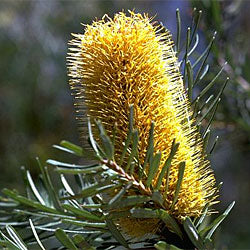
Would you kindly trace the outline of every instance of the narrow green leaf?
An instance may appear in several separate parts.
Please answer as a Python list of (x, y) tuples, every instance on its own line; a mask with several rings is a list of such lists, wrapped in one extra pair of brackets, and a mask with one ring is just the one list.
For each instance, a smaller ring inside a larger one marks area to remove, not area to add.
[(202, 120), (206, 118), (206, 117), (217, 104), (220, 99), (221, 96), (229, 80), (228, 76), (227, 78), (220, 90), (218, 94), (212, 103), (209, 107), (208, 109), (197, 122), (197, 124), (201, 123)]
[(152, 181), (155, 176), (156, 173), (159, 168), (161, 157), (161, 152), (157, 152), (154, 157), (152, 163), (153, 164), (150, 164), (149, 168), (148, 175), (146, 183), (146, 186), (149, 187), (151, 185)]
[(95, 164), (87, 165), (79, 165), (67, 163), (62, 162), (54, 160), (49, 159), (49, 160), (46, 161), (46, 163), (54, 166), (58, 166), (66, 168), (88, 168), (97, 166), (96, 162)]
[[(195, 118), (202, 113), (203, 109), (207, 106), (210, 101), (213, 100), (214, 96), (213, 94), (209, 96), (205, 102), (203, 102), (193, 117)], [(197, 98), (197, 101), (195, 101), (199, 103), (199, 100), (201, 99)], [(198, 105), (197, 106), (198, 108)]]
[(107, 226), (109, 229), (114, 238), (123, 246), (124, 246), (124, 247), (129, 249), (129, 247), (126, 241), (122, 235), (119, 231), (116, 226), (113, 222), (112, 220), (108, 219), (106, 221)]
[[(74, 233), (79, 234), (98, 234), (102, 233), (102, 231), (98, 231), (94, 230), (90, 231), (84, 230), (72, 230), (64, 229), (63, 231), (66, 233), (70, 233), (70, 234)], [(48, 228), (44, 227), (36, 226), (36, 229), (49, 232), (54, 232), (57, 230), (54, 228)]]
[(207, 64), (202, 72), (200, 78), (199, 76), (199, 80), (202, 80), (208, 72), (209, 70), (209, 64)]
[(26, 173), (27, 179), (29, 183), (30, 187), (33, 192), (33, 193), (37, 199), (42, 205), (46, 205), (45, 201), (43, 199), (37, 189), (34, 183), (29, 171), (27, 169)]
[(46, 250), (43, 245), (41, 241), (40, 240), (35, 228), (31, 219), (29, 219), (29, 221), (33, 234), (34, 235), (37, 242), (39, 246), (42, 250)]
[(131, 212), (127, 210), (125, 211), (116, 211), (108, 212), (110, 213), (106, 215), (106, 218), (111, 219), (115, 219), (126, 218), (132, 214), (129, 213)]
[(73, 240), (75, 244), (80, 248), (78, 249), (91, 250), (95, 250), (96, 248), (92, 246), (90, 246), (83, 236), (78, 234), (77, 234), (73, 236)]
[(210, 138), (211, 132), (209, 128), (211, 127), (208, 127), (208, 128), (204, 134), (203, 137), (203, 147), (202, 154), (204, 154), (206, 152), (208, 143)]
[(102, 205), (100, 204), (96, 204), (92, 203), (90, 204), (81, 204), (81, 207), (84, 208), (89, 208), (87, 209), (91, 208), (95, 208), (96, 209), (101, 208)]
[(125, 145), (124, 145), (120, 160), (119, 165), (120, 166), (122, 166), (124, 159), (124, 158), (126, 154), (131, 141), (133, 129), (133, 125), (134, 107), (133, 105), (130, 105), (129, 122), (128, 134), (126, 139), (125, 141)]
[(184, 56), (184, 60), (181, 61), (184, 62), (184, 74), (183, 72), (184, 77), (183, 77), (185, 81), (186, 77), (186, 70), (187, 72), (186, 64), (188, 59), (188, 55), (190, 44), (191, 28), (189, 27), (187, 28), (186, 43), (186, 51)]
[(155, 210), (147, 208), (132, 208), (130, 211), (130, 212), (132, 216), (132, 217), (139, 218), (157, 218), (159, 217), (157, 211), (158, 210)]
[(78, 250), (78, 249), (72, 240), (62, 229), (58, 228), (57, 230), (56, 228), (55, 235), (56, 237), (62, 244), (64, 246), (68, 249), (73, 250)]
[(197, 47), (199, 43), (199, 36), (197, 33), (195, 36), (195, 42), (193, 46), (188, 53), (188, 57), (190, 57)]
[(174, 157), (178, 149), (179, 145), (179, 143), (175, 143), (175, 138), (172, 143), (171, 150), (169, 155), (166, 161), (165, 162), (160, 174), (158, 178), (156, 186), (156, 190), (160, 190), (159, 189), (162, 183), (162, 181), (166, 173), (167, 173), (166, 182), (166, 186), (165, 191), (167, 194), (168, 188), (168, 183), (170, 171), (170, 168), (172, 160)]
[(143, 175), (144, 171), (145, 172), (147, 164), (148, 163), (150, 158), (152, 157), (154, 149), (154, 128), (155, 124), (152, 120), (151, 125), (151, 127), (149, 133), (148, 145), (146, 154), (142, 169), (139, 174), (139, 179), (141, 179)]
[(26, 195), (28, 199), (33, 199), (34, 197), (34, 196), (30, 188), (30, 186), (29, 182), (27, 178), (26, 170), (24, 166), (21, 166), (21, 171), (23, 182), (25, 187)]
[(60, 175), (61, 181), (65, 189), (69, 194), (73, 196), (75, 194), (70, 186), (67, 181), (64, 175), (62, 174)]
[(63, 208), (70, 212), (71, 212), (76, 215), (87, 219), (87, 220), (98, 221), (103, 221), (103, 219), (101, 217), (97, 216), (86, 210), (80, 209), (73, 206), (66, 204), (62, 204)]
[(38, 165), (42, 174), (42, 179), (44, 183), (46, 189), (49, 197), (51, 201), (52, 203), (53, 201), (53, 205), (56, 209), (60, 210), (61, 206), (57, 193), (55, 190), (53, 185), (52, 184), (49, 173), (47, 167), (42, 166), (41, 162), (40, 162), (39, 158), (36, 158)]
[(138, 145), (139, 137), (138, 131), (136, 128), (132, 133), (132, 145), (131, 152), (128, 159), (126, 168), (125, 169), (126, 172), (128, 172), (131, 166), (131, 164), (136, 154)]
[(164, 200), (163, 196), (162, 196), (161, 192), (157, 191), (153, 191), (153, 192), (151, 197), (153, 201), (157, 203), (161, 206), (163, 206)]
[(126, 192), (133, 184), (134, 183), (130, 182), (124, 187), (111, 199), (108, 204), (109, 207), (113, 207), (116, 203), (117, 201), (118, 203)]
[(207, 231), (209, 231), (207, 235), (206, 234), (206, 239), (210, 239), (212, 236), (214, 232), (217, 228), (227, 216), (230, 212), (234, 206), (235, 205), (235, 201), (233, 201), (224, 212), (223, 214), (222, 214), (218, 217), (208, 226), (200, 232), (202, 234), (200, 235), (205, 235)]
[(209, 203), (207, 203), (204, 208), (202, 214), (199, 219), (195, 225), (196, 229), (197, 228), (201, 225), (204, 220), (206, 216), (208, 211)]
[(107, 179), (101, 182), (93, 184), (81, 190), (81, 193), (77, 194), (73, 196), (65, 197), (62, 198), (62, 200), (73, 199), (82, 198), (91, 197), (99, 193), (106, 191), (111, 188), (117, 188), (123, 184), (120, 183), (116, 184), (112, 184), (111, 182), (112, 178), (107, 178)]
[(209, 154), (210, 155), (211, 155), (215, 148), (217, 144), (219, 137), (220, 136), (216, 136), (215, 140), (212, 146), (211, 147)]
[(106, 227), (106, 223), (98, 223), (88, 222), (76, 220), (64, 219), (61, 221), (64, 223), (75, 225), (77, 226), (89, 228), (89, 227), (92, 228), (101, 228), (105, 229)]
[(12, 239), (21, 250), (28, 250), (27, 246), (26, 245), (23, 241), (22, 239), (13, 227), (9, 225), (6, 225), (6, 229), (8, 233)]
[(204, 248), (203, 242), (200, 236), (192, 222), (190, 218), (188, 216), (183, 223), (184, 229), (189, 237), (189, 238), (197, 249), (199, 250), (203, 250)]
[[(193, 39), (195, 35), (199, 35), (197, 34), (196, 33), (199, 26), (202, 14), (202, 12), (203, 11), (199, 10), (198, 15), (196, 19), (195, 25), (193, 30), (192, 28), (192, 34), (190, 42), (191, 45), (192, 43)], [(189, 56), (192, 54), (190, 53), (188, 56)]]
[(203, 65), (204, 65), (209, 54), (214, 41), (215, 40), (216, 32), (214, 32), (214, 34), (208, 45), (202, 54), (198, 58), (192, 66), (194, 68), (204, 57), (204, 59), (201, 66), (198, 71), (196, 78), (197, 79), (198, 79), (201, 69), (202, 71)]
[(185, 162), (181, 162), (179, 165), (178, 179), (177, 181), (175, 193), (173, 201), (171, 206), (171, 210), (175, 209), (174, 208), (174, 206), (177, 201), (178, 197), (181, 187), (182, 181), (184, 176), (185, 166)]
[(48, 207), (41, 204), (35, 201), (27, 199), (27, 198), (15, 193), (15, 192), (5, 188), (2, 192), (6, 195), (13, 199), (14, 200), (20, 202), (20, 203), (25, 205), (31, 207), (38, 209), (42, 211), (49, 212), (56, 214), (60, 214), (60, 212), (53, 208)]
[(64, 168), (58, 167), (53, 170), (57, 172), (59, 173), (66, 174), (74, 174), (72, 175), (81, 174), (94, 174), (101, 171), (104, 171), (106, 167), (102, 165), (98, 165), (100, 166), (91, 167), (82, 169), (74, 169)]
[(129, 207), (131, 206), (138, 205), (151, 200), (152, 199), (148, 196), (136, 195), (138, 196), (129, 196), (116, 202), (113, 206), (115, 206), (115, 208), (122, 208)]
[(82, 156), (84, 155), (83, 152), (83, 148), (68, 141), (64, 140), (63, 139), (60, 143), (61, 146), (69, 150), (73, 153), (78, 156)]
[(99, 120), (97, 121), (96, 122), (97, 126), (99, 130), (100, 136), (102, 143), (105, 155), (107, 159), (112, 160), (114, 157), (114, 150), (111, 139), (108, 137), (106, 132), (100, 120)]
[(201, 98), (207, 93), (210, 88), (211, 90), (211, 88), (215, 83), (216, 81), (223, 71), (225, 66), (227, 63), (228, 62), (226, 62), (219, 72), (217, 74), (206, 86), (200, 93), (198, 96)]
[(177, 44), (176, 42), (177, 46), (177, 56), (180, 52), (180, 48), (181, 34), (181, 21), (180, 12), (178, 8), (176, 9), (176, 13), (177, 29)]
[(155, 245), (154, 243), (154, 247), (158, 250), (181, 250), (181, 249), (173, 245), (170, 245), (163, 241), (161, 241), (157, 242)]
[(206, 133), (210, 126), (212, 122), (212, 120), (213, 120), (219, 104), (221, 99), (219, 98), (217, 103), (216, 104), (214, 108), (211, 112), (211, 115), (207, 124), (206, 128), (204, 130), (203, 135)]
[(93, 135), (92, 130), (90, 119), (88, 116), (88, 126), (89, 140), (91, 145), (97, 156), (97, 157), (101, 159), (100, 153), (98, 147), (97, 149), (97, 145), (96, 143)]
[(183, 236), (181, 230), (175, 219), (171, 216), (164, 210), (163, 209), (159, 209), (158, 211), (157, 209), (158, 217), (158, 218), (162, 220), (166, 225), (168, 229), (174, 233), (176, 233), (182, 240)]
[(193, 86), (193, 72), (190, 61), (188, 60), (186, 63), (187, 72), (188, 80), (188, 97), (190, 101), (192, 100)]

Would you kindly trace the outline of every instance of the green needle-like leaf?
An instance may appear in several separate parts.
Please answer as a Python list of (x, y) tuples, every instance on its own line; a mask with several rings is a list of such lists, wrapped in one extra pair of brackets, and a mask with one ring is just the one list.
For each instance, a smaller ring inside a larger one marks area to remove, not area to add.
[(73, 236), (73, 240), (76, 245), (81, 249), (88, 250), (95, 250), (96, 248), (92, 246), (90, 246), (83, 236), (78, 234), (77, 234)]
[(132, 208), (130, 211), (130, 212), (132, 216), (132, 217), (139, 218), (158, 218), (159, 216), (157, 212), (157, 210), (155, 210), (147, 208)]
[(124, 159), (124, 158), (126, 154), (132, 138), (133, 129), (133, 125), (134, 121), (133, 123), (134, 110), (133, 105), (130, 105), (129, 122), (128, 134), (126, 139), (125, 141), (125, 145), (124, 145), (120, 160), (119, 165), (122, 166)]
[(113, 198), (109, 201), (108, 206), (111, 207), (115, 206), (116, 202), (119, 202), (128, 189), (132, 186), (132, 182), (129, 182), (126, 186), (121, 189)]
[(94, 174), (101, 171), (105, 171), (104, 170), (106, 167), (102, 165), (100, 165), (98, 166), (85, 168), (83, 169), (79, 169), (75, 168), (77, 169), (62, 168), (58, 167), (53, 170), (59, 173), (70, 174), (76, 175), (77, 174)]
[(80, 217), (82, 217), (88, 220), (97, 221), (103, 221), (103, 219), (102, 218), (97, 216), (86, 210), (78, 208), (75, 207), (67, 204), (63, 204), (65, 205), (62, 205), (64, 209), (68, 210), (67, 211), (71, 212), (76, 215)]
[(197, 124), (202, 123), (200, 122), (206, 118), (206, 117), (213, 109), (218, 103), (223, 92), (229, 80), (229, 78), (227, 78), (220, 90), (218, 94), (212, 103), (209, 107), (208, 109), (197, 122)]
[(155, 245), (154, 243), (154, 247), (158, 250), (181, 250), (181, 249), (173, 245), (170, 245), (163, 241), (161, 241), (157, 242)]
[(120, 232), (117, 228), (116, 226), (111, 219), (107, 219), (106, 222), (107, 226), (114, 237), (118, 242), (126, 248), (129, 249), (129, 247), (126, 241)]
[(227, 216), (230, 212), (234, 206), (235, 205), (235, 201), (233, 201), (224, 212), (223, 214), (222, 214), (217, 218), (208, 226), (203, 230), (199, 233), (201, 233), (201, 235), (205, 235), (208, 230), (209, 230), (209, 231), (206, 236), (206, 239), (210, 239), (212, 236), (214, 232), (217, 228)]
[(27, 198), (16, 193), (15, 192), (8, 189), (3, 189), (3, 193), (8, 196), (14, 200), (23, 204), (27, 206), (35, 208), (41, 211), (49, 212), (52, 213), (56, 214), (60, 214), (60, 212), (53, 208), (48, 207), (41, 204), (35, 201), (27, 199)]
[(219, 72), (217, 74), (206, 86), (200, 93), (198, 96), (201, 98), (207, 93), (210, 88), (211, 90), (212, 85), (213, 87), (216, 81), (223, 71), (225, 66), (227, 63), (228, 62), (226, 62)]
[(64, 140), (63, 139), (60, 143), (61, 146), (69, 150), (73, 153), (78, 156), (82, 156), (84, 155), (83, 152), (83, 148), (68, 141)]
[(187, 71), (188, 81), (188, 97), (190, 101), (192, 100), (193, 86), (193, 72), (190, 61), (188, 60), (186, 64)]
[(93, 167), (97, 166), (97, 164), (85, 165), (79, 165), (67, 163), (62, 162), (54, 160), (49, 159), (49, 160), (46, 161), (46, 163), (54, 166), (58, 166), (66, 168), (86, 168)]
[(201, 250), (205, 249), (204, 248), (203, 242), (200, 236), (192, 222), (190, 218), (188, 217), (187, 217), (184, 222), (183, 227), (184, 225), (184, 229), (189, 237), (189, 238), (197, 249)]
[(167, 194), (168, 188), (168, 183), (170, 171), (170, 168), (172, 160), (176, 153), (178, 149), (179, 145), (179, 143), (175, 143), (175, 138), (172, 143), (171, 150), (169, 155), (164, 165), (158, 178), (156, 186), (156, 190), (160, 190), (159, 189), (162, 183), (162, 181), (166, 173), (167, 173), (166, 182), (166, 186), (165, 191)]
[(147, 164), (148, 163), (150, 158), (152, 157), (154, 149), (154, 128), (155, 124), (152, 120), (151, 125), (151, 127), (149, 133), (148, 145), (146, 154), (145, 159), (143, 165), (143, 167), (139, 174), (139, 179), (140, 177), (140, 180), (145, 172)]
[(154, 157), (152, 163), (153, 164), (150, 164), (149, 168), (148, 175), (146, 183), (146, 186), (149, 187), (151, 185), (152, 181), (155, 176), (155, 174), (156, 174), (160, 164), (161, 154), (161, 152), (157, 152)]
[(12, 239), (21, 250), (28, 250), (27, 246), (26, 245), (23, 241), (19, 234), (16, 231), (12, 226), (8, 225), (7, 224), (6, 229), (8, 233)]
[(139, 138), (138, 130), (136, 128), (132, 133), (132, 144), (131, 153), (130, 153), (126, 168), (125, 169), (126, 172), (128, 172), (131, 166), (131, 164), (137, 152), (137, 150)]
[(101, 121), (97, 120), (99, 121), (96, 121), (97, 126), (99, 130), (99, 135), (101, 139), (105, 155), (107, 159), (112, 160), (113, 160), (114, 156), (114, 150), (111, 139), (108, 137), (106, 132), (101, 122)]
[(201, 216), (195, 225), (196, 229), (197, 228), (201, 225), (204, 220), (206, 216), (208, 211), (209, 203), (207, 203), (204, 208)]
[(72, 240), (62, 229), (58, 228), (57, 230), (56, 228), (55, 235), (56, 237), (63, 245), (64, 246), (68, 249), (73, 250), (78, 250), (77, 246), (76, 246)]
[(34, 183), (29, 171), (26, 171), (27, 180), (28, 180), (30, 187), (33, 192), (33, 193), (37, 199), (42, 205), (46, 205), (45, 201), (43, 199), (37, 189)]
[(176, 42), (177, 46), (177, 56), (180, 52), (180, 48), (181, 32), (181, 21), (180, 12), (178, 8), (176, 9), (176, 13), (177, 29), (177, 44)]
[(174, 206), (177, 201), (178, 197), (181, 187), (182, 181), (184, 176), (185, 166), (185, 162), (181, 162), (179, 166), (178, 178), (176, 186), (174, 198), (171, 206), (171, 210), (173, 210)]
[(41, 241), (40, 240), (35, 228), (31, 219), (29, 219), (29, 221), (33, 234), (34, 235), (37, 242), (39, 246), (42, 250), (46, 250), (45, 249)]
[(162, 209), (158, 209), (160, 210), (157, 210), (158, 215), (158, 219), (159, 217), (166, 225), (169, 230), (175, 233), (182, 239), (183, 239), (183, 236), (180, 228), (175, 219), (171, 216), (164, 210)]
[(139, 196), (129, 196), (123, 199), (122, 199), (114, 204), (115, 208), (122, 208), (129, 207), (133, 206), (138, 205), (151, 200), (152, 199), (148, 196), (143, 196), (137, 195)]
[(61, 206), (57, 193), (55, 190), (53, 185), (52, 184), (49, 173), (47, 167), (42, 166), (41, 162), (40, 162), (39, 158), (36, 158), (38, 165), (42, 174), (42, 179), (46, 189), (51, 202), (56, 209), (60, 210)]

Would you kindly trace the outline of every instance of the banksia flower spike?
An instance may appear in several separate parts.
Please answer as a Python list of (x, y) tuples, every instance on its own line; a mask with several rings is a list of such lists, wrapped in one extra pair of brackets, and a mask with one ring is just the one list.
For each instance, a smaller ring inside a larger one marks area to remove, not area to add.
[[(86, 109), (87, 115), (101, 120), (107, 131), (111, 137), (114, 124), (117, 123), (115, 146), (115, 161), (119, 163), (124, 142), (128, 133), (129, 113), (130, 104), (134, 106), (134, 125), (138, 130), (139, 141), (138, 146), (138, 154), (139, 164), (134, 170), (134, 178), (147, 188), (146, 178), (139, 175), (139, 165), (143, 166), (148, 146), (149, 136), (152, 120), (154, 124), (154, 152), (161, 154), (159, 167), (151, 183), (152, 189), (156, 188), (158, 179), (166, 161), (170, 154), (174, 142), (179, 145), (170, 166), (168, 176), (165, 174), (157, 188), (164, 198), (164, 209), (181, 223), (186, 216), (193, 217), (200, 216), (206, 204), (213, 201), (211, 197), (215, 190), (215, 179), (206, 157), (203, 153), (203, 145), (201, 137), (194, 124), (191, 107), (184, 88), (182, 79), (173, 47), (171, 36), (168, 31), (162, 30), (160, 25), (155, 24), (147, 15), (136, 14), (131, 11), (129, 16), (122, 12), (115, 15), (112, 19), (106, 15), (99, 21), (95, 21), (90, 25), (86, 25), (84, 34), (73, 34), (74, 38), (70, 43), (70, 50), (68, 58), (70, 84), (75, 96), (77, 110), (81, 111)], [(180, 173), (180, 166), (184, 167), (185, 161), (185, 167), (177, 201), (175, 197)], [(125, 162), (121, 167), (127, 166)]]

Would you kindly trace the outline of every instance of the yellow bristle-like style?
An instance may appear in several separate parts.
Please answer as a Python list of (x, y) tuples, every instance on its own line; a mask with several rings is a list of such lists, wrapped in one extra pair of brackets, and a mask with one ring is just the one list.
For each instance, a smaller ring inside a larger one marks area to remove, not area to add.
[[(171, 163), (168, 184), (164, 176), (160, 189), (165, 201), (166, 211), (180, 221), (187, 216), (194, 217), (200, 216), (206, 204), (211, 201), (210, 197), (214, 193), (215, 177), (208, 161), (203, 153), (203, 143), (201, 137), (194, 124), (191, 107), (186, 94), (175, 53), (173, 48), (174, 44), (168, 31), (160, 29), (160, 25), (155, 25), (147, 14), (137, 14), (131, 11), (128, 16), (123, 12), (115, 14), (113, 19), (106, 15), (100, 20), (95, 21), (90, 25), (86, 25), (84, 34), (73, 34), (74, 39), (70, 41), (70, 46), (68, 58), (68, 64), (71, 87), (76, 99), (77, 110), (86, 109), (87, 116), (100, 119), (105, 127), (108, 134), (112, 136), (112, 130), (115, 123), (117, 124), (115, 147), (116, 153), (115, 157), (118, 162), (128, 130), (129, 105), (134, 104), (134, 123), (139, 133), (139, 142), (138, 149), (139, 159), (143, 165), (147, 147), (151, 122), (155, 121), (154, 134), (154, 140), (155, 152), (161, 151), (161, 162), (157, 174), (152, 183), (154, 185), (164, 164), (170, 153), (173, 140), (179, 143), (179, 148)], [(185, 162), (185, 169), (180, 191), (176, 203), (172, 207), (178, 178), (180, 162)], [(135, 176), (139, 170), (135, 169)], [(82, 101), (77, 101), (78, 97)], [(166, 193), (166, 184), (168, 188)]]

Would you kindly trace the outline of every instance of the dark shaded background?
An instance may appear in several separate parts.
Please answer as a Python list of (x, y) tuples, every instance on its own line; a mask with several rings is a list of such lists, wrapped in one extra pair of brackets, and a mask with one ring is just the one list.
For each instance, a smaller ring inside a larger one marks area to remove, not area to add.
[[(0, 165), (1, 169), (0, 182), (0, 188), (7, 187), (18, 188), (22, 185), (19, 168), (22, 164), (31, 169), (32, 174), (36, 176), (38, 168), (34, 167), (34, 160), (37, 155), (44, 161), (49, 158), (56, 158), (57, 152), (50, 146), (64, 139), (79, 144), (77, 128), (74, 116), (74, 110), (68, 84), (66, 64), (67, 42), (71, 38), (70, 33), (84, 32), (80, 23), (89, 23), (96, 17), (101, 18), (105, 13), (112, 14), (123, 9), (134, 9), (139, 12), (147, 12), (151, 15), (157, 14), (156, 19), (164, 23), (171, 32), (175, 39), (176, 33), (175, 8), (180, 8), (183, 24), (183, 39), (186, 28), (190, 25), (191, 6), (196, 6), (204, 9), (205, 16), (200, 31), (200, 51), (207, 43), (207, 39), (217, 28), (219, 36), (210, 61), (219, 66), (221, 60), (225, 59), (229, 61), (229, 66), (226, 71), (232, 79), (226, 90), (214, 124), (214, 135), (221, 135), (220, 141), (211, 159), (218, 182), (223, 181), (224, 183), (220, 198), (221, 202), (218, 208), (222, 212), (232, 200), (236, 200), (236, 206), (231, 214), (223, 224), (218, 235), (220, 249), (250, 249), (250, 206), (249, 199), (250, 183), (249, 179), (250, 175), (249, 165), (250, 157), (250, 120), (249, 116), (250, 102), (250, 79), (249, 44), (250, 17), (248, 13), (250, 6), (248, 1), (232, 1), (220, 2), (220, 12), (207, 1), (149, 1), (92, 1), (20, 1), (0, 0)], [(214, 74), (212, 69), (210, 75)]]

